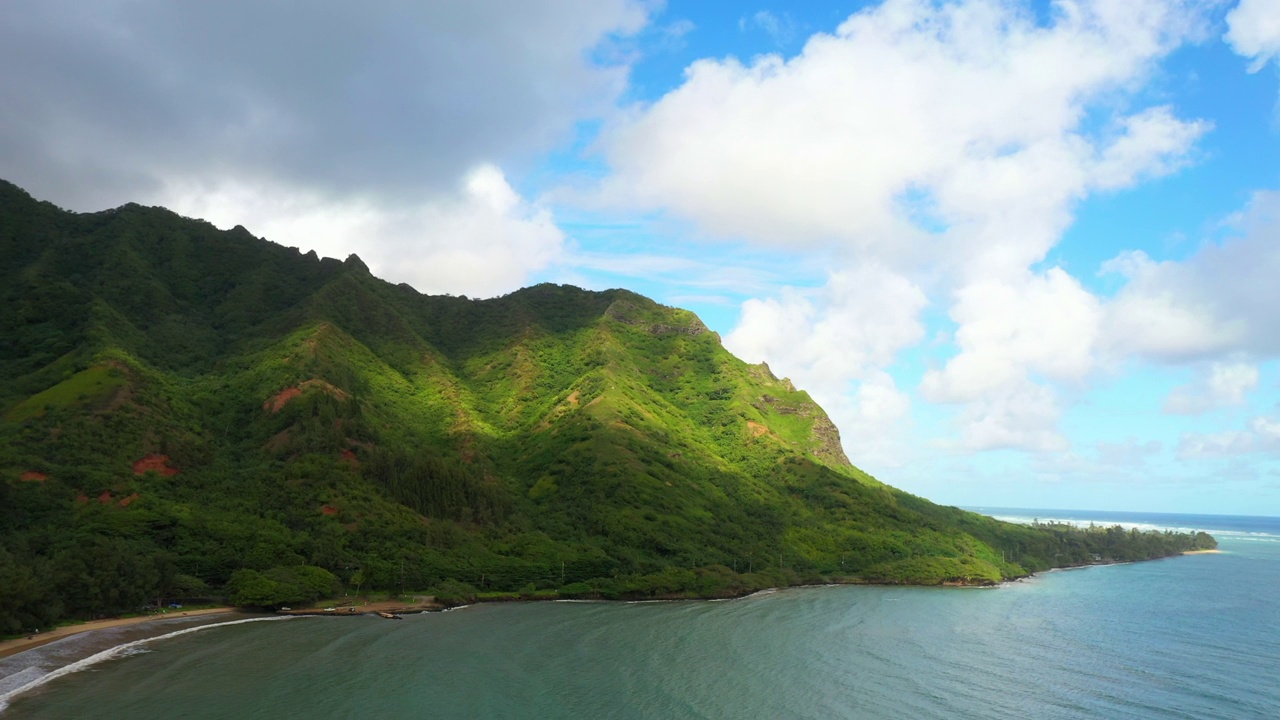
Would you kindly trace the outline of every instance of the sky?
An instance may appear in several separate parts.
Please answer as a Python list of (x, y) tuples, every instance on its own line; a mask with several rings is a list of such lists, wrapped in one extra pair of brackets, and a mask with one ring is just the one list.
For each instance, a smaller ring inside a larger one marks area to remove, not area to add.
[(951, 505), (1280, 515), (1280, 0), (1085, 0), (1054, 2), (1011, 0), (744, 3), (638, 0), (330, 1), (6, 0), (0, 17), (0, 176), (68, 210), (97, 211), (130, 202), (155, 205), (338, 259), (356, 252), (378, 276), (428, 292), (492, 298), (541, 281), (632, 290), (698, 313), (733, 353), (805, 388), (833, 416), (853, 462), (891, 485)]

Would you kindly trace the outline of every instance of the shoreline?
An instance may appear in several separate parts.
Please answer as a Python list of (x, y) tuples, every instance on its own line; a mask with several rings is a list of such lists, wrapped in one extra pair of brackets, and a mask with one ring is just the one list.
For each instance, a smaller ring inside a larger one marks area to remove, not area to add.
[[(1143, 561), (1105, 561), (1057, 567), (996, 583), (961, 583), (945, 582), (934, 585), (874, 582), (845, 578), (831, 582), (772, 587), (727, 594), (720, 597), (691, 597), (679, 595), (663, 595), (646, 598), (593, 598), (531, 597), (527, 596), (476, 598), (458, 605), (438, 602), (434, 599), (410, 603), (391, 601), (366, 602), (362, 605), (344, 605), (331, 609), (311, 608), (263, 613), (262, 615), (341, 617), (375, 615), (382, 611), (397, 614), (413, 614), (445, 611), (476, 604), (516, 602), (619, 602), (624, 603), (647, 602), (714, 601), (734, 600), (790, 588), (848, 586), (879, 587), (902, 587), (983, 588), (998, 587), (1007, 583), (1030, 579), (1042, 573)], [(225, 606), (167, 614), (97, 620), (59, 627), (30, 637), (0, 641), (0, 659), (4, 659), (64, 638), (91, 631), (143, 624), (170, 619), (247, 612), (240, 608)], [(1172, 557), (1183, 555), (1223, 554), (1221, 549), (1186, 550)]]
[(142, 624), (158, 621), (180, 618), (232, 613), (238, 611), (234, 607), (219, 607), (155, 615), (149, 615), (130, 618), (116, 618), (90, 621), (73, 625), (62, 626), (24, 638), (0, 641), (0, 660), (64, 638), (91, 631)]
[[(1040, 573), (1031, 573), (1026, 576), (992, 584), (950, 583), (923, 585), (861, 582), (852, 578), (844, 578), (834, 581), (771, 587), (728, 593), (720, 597), (695, 597), (671, 595), (642, 598), (568, 598), (519, 595), (500, 597), (477, 597), (456, 605), (429, 596), (415, 597), (409, 602), (393, 600), (342, 602), (330, 606), (271, 612), (255, 613), (232, 607), (219, 607), (129, 618), (112, 618), (65, 626), (37, 635), (0, 642), (0, 666), (9, 671), (0, 678), (0, 714), (11, 698), (66, 673), (82, 669), (83, 663), (114, 657), (117, 650), (171, 634), (184, 634), (200, 628), (198, 623), (165, 635), (160, 622), (212, 618), (204, 624), (220, 625), (218, 616), (249, 615), (247, 619), (235, 620), (231, 623), (303, 617), (365, 617), (377, 615), (388, 618), (397, 618), (404, 615), (463, 609), (477, 604), (555, 602), (643, 603), (664, 602), (715, 602), (744, 599), (794, 589), (852, 586), (893, 588), (932, 587), (947, 590), (974, 588), (985, 589), (996, 588), (1033, 578)], [(17, 656), (70, 637), (93, 632), (132, 626), (138, 627), (133, 633), (142, 636), (92, 654), (90, 649), (57, 660), (58, 668), (44, 668), (39, 654), (32, 654), (33, 661), (17, 660), (18, 665), (11, 665)], [(4, 680), (22, 681), (24, 674), (35, 672), (39, 666), (47, 672), (17, 687), (4, 687)], [(1046, 572), (1128, 563), (1103, 562), (1053, 568)], [(1218, 554), (1221, 550), (1185, 551), (1179, 554)]]

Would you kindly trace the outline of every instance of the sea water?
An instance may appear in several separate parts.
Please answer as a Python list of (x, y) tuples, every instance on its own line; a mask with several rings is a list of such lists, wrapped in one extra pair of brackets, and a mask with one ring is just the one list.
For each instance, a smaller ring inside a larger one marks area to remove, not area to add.
[[(96, 649), (97, 659), (10, 693), (5, 718), (1102, 718), (1278, 718), (1280, 705), (1280, 519), (985, 509), (1000, 517), (1211, 531), (1224, 553), (1052, 572), (992, 589), (830, 587), (778, 590), (725, 602), (491, 604), (389, 621), (374, 617), (292, 619), (286, 622), (232, 622)], [(57, 658), (59, 642), (31, 652), (26, 680), (59, 668), (39, 667), (41, 657)]]

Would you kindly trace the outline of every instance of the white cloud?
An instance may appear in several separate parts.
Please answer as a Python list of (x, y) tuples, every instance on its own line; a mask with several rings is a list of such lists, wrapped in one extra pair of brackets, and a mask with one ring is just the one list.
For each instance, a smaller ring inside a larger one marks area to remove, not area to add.
[(825, 287), (807, 294), (787, 288), (780, 298), (746, 301), (739, 326), (724, 340), (727, 347), (741, 357), (755, 361), (767, 358), (771, 365), (803, 382), (803, 387), (819, 389), (832, 396), (841, 392), (848, 379), (860, 377), (869, 369), (889, 364), (899, 350), (920, 342), (924, 332), (917, 316), (927, 303), (922, 289), (879, 265), (865, 265), (833, 273)]
[(1245, 330), (1238, 321), (1225, 323), (1218, 320), (1210, 303), (1195, 297), (1191, 292), (1195, 270), (1184, 263), (1154, 261), (1142, 251), (1129, 251), (1103, 264), (1102, 273), (1120, 273), (1128, 282), (1108, 306), (1105, 333), (1119, 355), (1136, 354), (1171, 360), (1192, 359), (1214, 355), (1238, 345)]
[(1164, 409), (1165, 413), (1193, 415), (1201, 414), (1215, 409), (1243, 405), (1249, 392), (1258, 388), (1259, 372), (1257, 365), (1241, 362), (1215, 362), (1202, 369), (1200, 378), (1191, 384), (1175, 388), (1165, 402)]
[(1100, 189), (1123, 188), (1134, 184), (1142, 176), (1155, 177), (1171, 173), (1187, 164), (1186, 152), (1212, 125), (1206, 121), (1185, 122), (1174, 117), (1171, 108), (1164, 106), (1150, 109), (1121, 119), (1122, 131), (1117, 139), (1102, 151), (1093, 169), (1093, 184)]
[(913, 446), (906, 435), (909, 428), (911, 400), (909, 396), (898, 388), (892, 377), (884, 371), (872, 370), (866, 372), (853, 391), (838, 399), (827, 408), (840, 429), (843, 444), (847, 453), (865, 468), (903, 467), (913, 458)]
[(531, 274), (555, 261), (561, 254), (565, 238), (548, 211), (526, 201), (512, 189), (498, 168), (485, 164), (471, 171), (453, 193), (435, 196), (412, 208), (393, 208), (368, 199), (337, 201), (280, 188), (262, 188), (231, 185), (210, 190), (201, 188), (175, 193), (168, 203), (178, 212), (203, 217), (223, 226), (243, 224), (253, 232), (281, 244), (316, 249), (320, 254), (342, 258), (356, 252), (377, 276), (395, 282), (406, 282), (422, 292), (492, 296), (514, 290), (525, 284)]
[[(831, 34), (813, 35), (796, 57), (702, 60), (688, 67), (683, 85), (607, 128), (600, 143), (614, 171), (605, 194), (614, 201), (664, 209), (712, 235), (789, 248), (822, 247), (852, 267), (871, 267), (920, 293), (920, 300), (951, 298), (960, 354), (925, 379), (925, 396), (936, 401), (964, 403), (962, 436), (969, 447), (1059, 448), (1064, 442), (1055, 425), (1063, 402), (1046, 382), (1078, 381), (1096, 364), (1102, 305), (1063, 270), (1032, 271), (1068, 228), (1075, 203), (1091, 193), (1113, 191), (1180, 168), (1210, 124), (1178, 119), (1168, 107), (1125, 109), (1125, 104), (1164, 55), (1194, 35), (1202, 9), (1191, 4), (1146, 1), (1117, 3), (1104, 0), (1058, 5), (1051, 25), (1039, 25), (1021, 4), (986, 0), (937, 4), (920, 0), (890, 0), (852, 15)], [(885, 343), (891, 352), (869, 351), (885, 317), (900, 318), (914, 328), (917, 317), (872, 294), (829, 305), (787, 292), (776, 298), (748, 302), (732, 348), (805, 370), (797, 378), (837, 394), (923, 336)], [(800, 333), (830, 320), (863, 343), (813, 343)], [(819, 293), (838, 297), (842, 289), (830, 286)]]
[(928, 371), (920, 387), (926, 398), (936, 402), (966, 402), (982, 398), (986, 393), (1027, 381), (1032, 373), (1057, 380), (1081, 380), (1094, 366), (1093, 349), (1102, 311), (1099, 301), (1061, 268), (1053, 268), (1043, 274), (1027, 274), (1016, 281), (990, 281), (971, 284), (961, 289), (950, 314), (959, 327), (954, 340), (961, 351), (940, 370)]
[(1102, 271), (1122, 274), (1128, 282), (1108, 305), (1102, 340), (1111, 353), (1133, 355), (1164, 362), (1182, 362), (1217, 358), (1241, 353), (1258, 357), (1273, 357), (1280, 353), (1280, 314), (1276, 314), (1276, 278), (1280, 276), (1280, 192), (1260, 192), (1231, 224), (1233, 235), (1219, 242), (1207, 244), (1183, 261), (1156, 261), (1140, 251), (1124, 253), (1104, 265)]
[(812, 394), (840, 426), (846, 451), (870, 466), (899, 464), (902, 460), (895, 442), (902, 428), (898, 424), (909, 414), (909, 400), (888, 374), (879, 369), (889, 364), (901, 349), (920, 343), (925, 333), (918, 316), (928, 302), (921, 288), (879, 265), (864, 265), (833, 273), (824, 287), (805, 293), (789, 288), (776, 298), (750, 300), (743, 304), (740, 324), (723, 340), (726, 347), (740, 357), (754, 362), (766, 359), (775, 372), (789, 377)]
[(1268, 62), (1280, 56), (1280, 3), (1276, 0), (1240, 0), (1239, 4), (1225, 17), (1229, 28), (1224, 38), (1232, 47), (1237, 54), (1253, 60), (1249, 72), (1257, 72)]
[(728, 292), (740, 295), (765, 291), (778, 285), (777, 258), (760, 258), (744, 252), (733, 252), (733, 263), (725, 263), (723, 258), (695, 259), (687, 256), (655, 254), (640, 252), (591, 252), (573, 251), (565, 254), (563, 264), (576, 270), (587, 270), (606, 275), (659, 283), (671, 287)]
[(953, 340), (960, 350), (942, 369), (927, 371), (920, 386), (921, 394), (932, 402), (970, 404), (960, 418), (966, 424), (962, 437), (967, 448), (1020, 447), (1037, 450), (1057, 450), (1065, 446), (1065, 440), (1056, 428), (1063, 407), (1056, 391), (1038, 382), (1044, 379), (1074, 383), (1082, 381), (1095, 367), (1095, 344), (1103, 308), (1098, 300), (1059, 267), (1040, 274), (1027, 273), (1017, 279), (976, 282), (961, 289), (950, 314), (959, 327)]
[[(1113, 187), (1139, 175), (1169, 167), (1204, 126), (1177, 121), (1166, 108), (1116, 118), (1123, 138), (1112, 143), (1086, 138), (1081, 128), (1087, 104), (1137, 81), (1186, 31), (1180, 8), (1163, 3), (1082, 3), (1044, 29), (1009, 4), (975, 0), (941, 6), (908, 0), (892, 0), (851, 17), (831, 35), (815, 34), (798, 57), (763, 56), (746, 65), (735, 59), (699, 61), (688, 68), (686, 83), (607, 132), (603, 146), (616, 171), (615, 183), (641, 202), (673, 210), (717, 234), (785, 244), (832, 241), (864, 247), (898, 244), (912, 237), (908, 198), (932, 195), (945, 223), (995, 219), (997, 213), (1019, 212), (1011, 198), (1031, 205), (1024, 218), (1035, 221), (1018, 235), (1041, 236), (1027, 255), (1035, 259), (1054, 241), (1065, 220), (1063, 205), (1091, 187)], [(1056, 211), (1038, 221), (1042, 207)]]
[(1061, 451), (1069, 448), (1069, 442), (1057, 427), (1062, 411), (1058, 398), (1051, 388), (1023, 379), (999, 385), (967, 405), (963, 413), (963, 425), (961, 440), (965, 449), (974, 451), (998, 449), (1021, 449), (1042, 452)]

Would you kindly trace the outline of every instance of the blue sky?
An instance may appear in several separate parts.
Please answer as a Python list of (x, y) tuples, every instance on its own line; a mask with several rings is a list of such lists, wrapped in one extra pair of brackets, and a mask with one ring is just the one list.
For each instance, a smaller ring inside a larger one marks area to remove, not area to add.
[(1280, 129), (1280, 0), (1033, 3), (989, 0), (730, 4), (623, 0), (438, 3), (314, 3), (303, 13), (279, 3), (106, 0), (93, 6), (18, 0), (0, 9), (0, 60), (26, 70), (0, 79), (0, 175), (66, 208), (96, 210), (132, 201), (158, 205), (335, 257), (356, 251), (378, 275), (428, 291), (493, 297), (539, 281), (628, 288), (697, 312), (733, 352), (807, 388), (834, 416), (853, 461), (891, 484), (947, 504), (1280, 515)]

